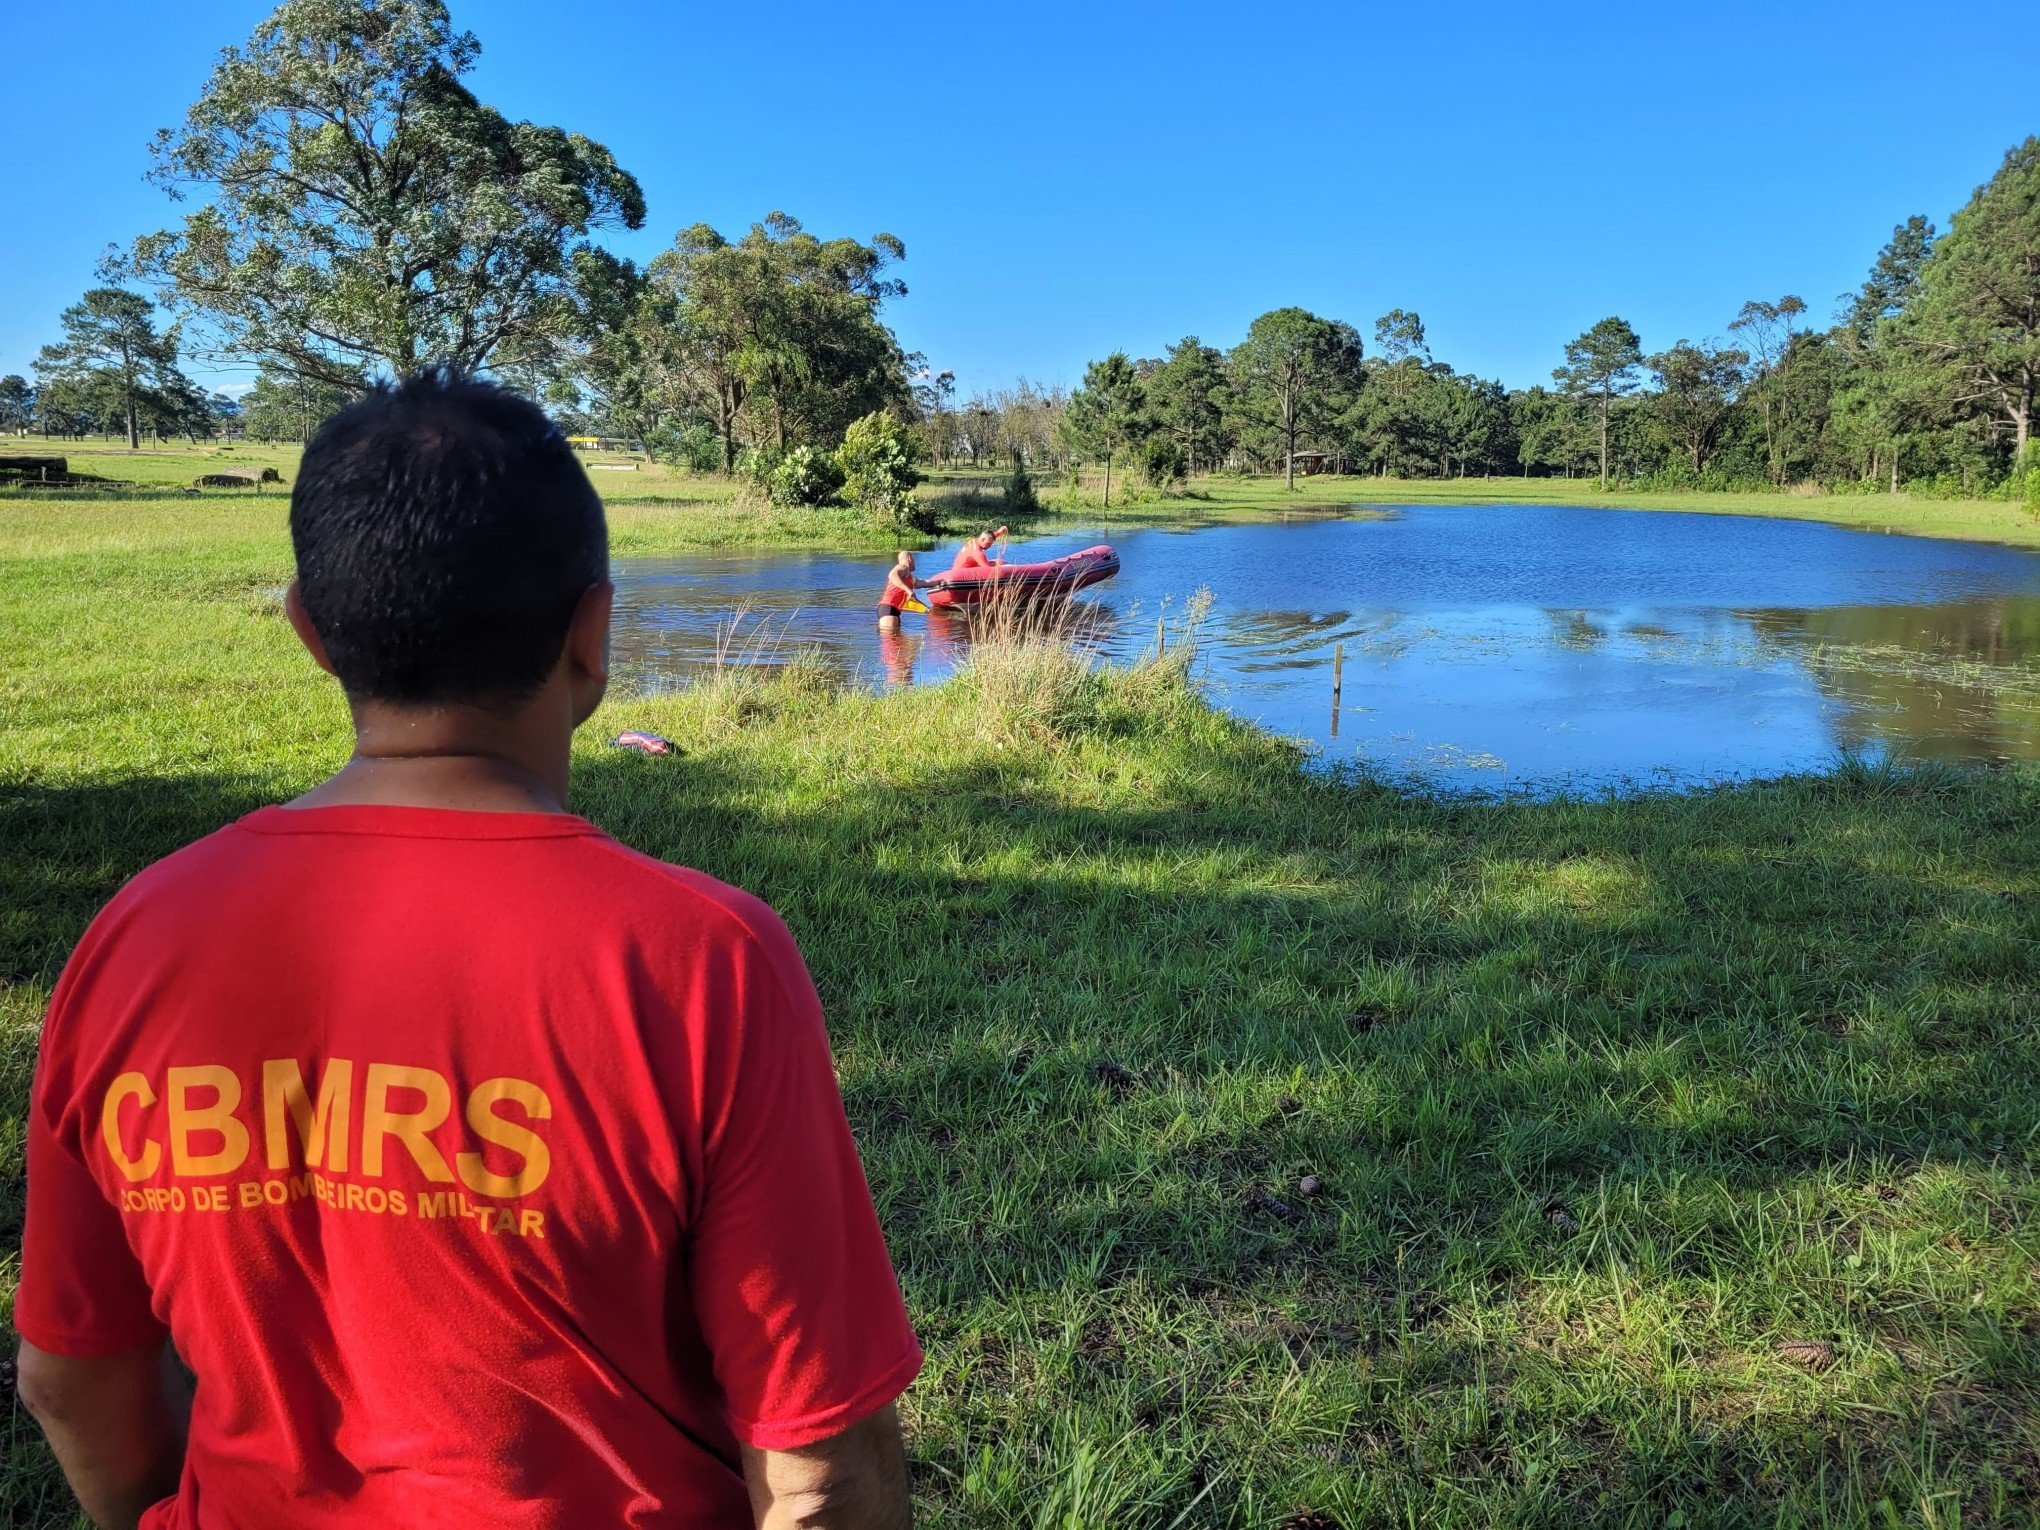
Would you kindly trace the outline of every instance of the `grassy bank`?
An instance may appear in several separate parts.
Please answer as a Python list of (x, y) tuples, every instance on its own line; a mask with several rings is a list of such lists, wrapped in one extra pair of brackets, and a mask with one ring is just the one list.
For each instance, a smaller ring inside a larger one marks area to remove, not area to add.
[[(736, 681), (606, 710), (581, 746), (577, 805), (632, 843), (755, 888), (786, 911), (827, 999), (846, 1098), (931, 1362), (906, 1404), (925, 1522), (942, 1525), (2008, 1524), (2040, 1500), (2039, 1040), (2031, 1014), (2040, 951), (2040, 782), (2031, 774), (1869, 773), (1623, 803), (1433, 804), (1302, 774), (1290, 750), (1206, 709), (1164, 668), (1015, 689), (990, 676), (882, 698), (839, 693), (811, 666), (774, 685)], [(20, 1227), (21, 1123), (40, 1013), (64, 954), (98, 904), (145, 862), (334, 768), (347, 742), (338, 698), (295, 650), (272, 596), (284, 553), (274, 506), (190, 502), (0, 517), (0, 1309), (10, 1305)], [(65, 1494), (18, 1410), (0, 1442), (0, 1523), (68, 1524)], [(619, 757), (595, 739), (630, 724), (682, 739), (683, 759)]]
[[(0, 549), (68, 545), (116, 555), (138, 550), (189, 549), (211, 556), (227, 545), (267, 545), (277, 560), (288, 556), (284, 534), (290, 481), (295, 477), (299, 450), (294, 444), (146, 448), (134, 454), (99, 443), (58, 443), (51, 446), (75, 471), (117, 482), (122, 487), (42, 492), (18, 488), (0, 489)], [(589, 457), (590, 477), (608, 507), (614, 552), (623, 557), (706, 549), (822, 547), (869, 550), (876, 558), (902, 545), (900, 534), (845, 507), (791, 508), (771, 506), (738, 481), (689, 473), (637, 459)], [(997, 484), (983, 475), (937, 474), (920, 491), (944, 527), (971, 528), (998, 509)], [(284, 481), (259, 488), (190, 488), (205, 473), (273, 467)], [(31, 444), (0, 438), (0, 456)], [(635, 463), (630, 473), (601, 471), (603, 464)], [(925, 545), (929, 538), (913, 536), (910, 545)]]
[[(1205, 477), (1167, 494), (1146, 496), (1115, 477), (1113, 505), (1102, 505), (1102, 478), (1094, 472), (1080, 489), (1041, 483), (1042, 514), (1022, 518), (1003, 505), (1003, 473), (943, 468), (931, 471), (920, 492), (948, 534), (1006, 521), (1026, 535), (1053, 535), (1058, 524), (1192, 524), (1324, 506), (1416, 504), (1553, 504), (1814, 520), (1860, 529), (2040, 547), (2040, 520), (2011, 502), (1871, 494), (1601, 491), (1593, 480), (1523, 479), (1402, 480), (1324, 475), (1299, 479), (1293, 491), (1278, 477)], [(901, 539), (846, 510), (779, 509), (761, 504), (733, 481), (612, 454), (588, 456), (592, 480), (610, 507), (619, 552), (648, 554), (697, 548), (823, 546), (886, 549)], [(300, 450), (293, 444), (173, 445), (134, 452), (98, 441), (48, 444), (78, 471), (134, 484), (117, 498), (74, 495), (40, 499), (15, 491), (0, 494), (0, 539), (8, 524), (78, 503), (147, 505), (156, 513), (192, 506), (206, 507), (184, 522), (204, 527), (216, 510), (225, 534), (281, 516)], [(183, 491), (198, 475), (234, 468), (276, 468), (286, 483), (261, 490), (208, 490), (194, 498)], [(0, 453), (42, 450), (39, 438), (0, 438)]]
[[(173, 582), (190, 574), (193, 562), (158, 563), (163, 554), (205, 565), (228, 557), (272, 580), (288, 571), (287, 494), (272, 487), (268, 491), (224, 490), (197, 495), (42, 495), (0, 492), (0, 555), (79, 556), (101, 566), (133, 558), (135, 576), (146, 579), (158, 572)], [(726, 548), (788, 548), (810, 546), (869, 550), (875, 560), (874, 588), (882, 580), (885, 557), (901, 540), (846, 509), (790, 510), (744, 502), (725, 490), (716, 497), (687, 501), (606, 501), (613, 553), (621, 557)]]
[(1298, 479), (1293, 491), (1279, 478), (1198, 478), (1184, 488), (1156, 498), (1118, 498), (1127, 492), (1115, 477), (1115, 502), (1108, 512), (1101, 506), (1101, 482), (1093, 476), (1079, 492), (1061, 486), (1043, 490), (1043, 499), (1056, 514), (1096, 521), (1154, 523), (1230, 517), (1286, 509), (1332, 505), (1483, 504), (1549, 504), (1813, 520), (1860, 529), (2040, 547), (2040, 520), (2010, 501), (1932, 499), (1911, 495), (1838, 495), (1814, 492), (1653, 492), (1616, 488), (1603, 493), (1595, 481), (1542, 478), (1404, 480), (1324, 475)]

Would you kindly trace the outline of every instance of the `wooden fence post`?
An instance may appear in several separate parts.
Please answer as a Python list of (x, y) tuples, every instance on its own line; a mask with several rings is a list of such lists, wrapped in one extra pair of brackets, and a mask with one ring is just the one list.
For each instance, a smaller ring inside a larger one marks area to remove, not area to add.
[(1343, 643), (1339, 643), (1335, 645), (1333, 667), (1332, 704), (1330, 734), (1334, 739), (1338, 735), (1343, 683)]

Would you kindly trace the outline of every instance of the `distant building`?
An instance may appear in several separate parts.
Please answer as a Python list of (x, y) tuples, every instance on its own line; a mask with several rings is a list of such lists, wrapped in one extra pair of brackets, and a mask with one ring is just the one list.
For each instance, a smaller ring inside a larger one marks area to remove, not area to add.
[(570, 436), (567, 441), (575, 450), (585, 452), (609, 452), (642, 453), (644, 449), (640, 442), (617, 436)]
[(1321, 451), (1302, 451), (1294, 453), (1291, 459), (1294, 472), (1302, 477), (1334, 472), (1339, 463), (1335, 454)]

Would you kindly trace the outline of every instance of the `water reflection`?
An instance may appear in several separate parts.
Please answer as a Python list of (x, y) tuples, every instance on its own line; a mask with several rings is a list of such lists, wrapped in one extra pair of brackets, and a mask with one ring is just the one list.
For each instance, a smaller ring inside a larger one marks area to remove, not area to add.
[(888, 681), (896, 685), (911, 685), (914, 680), (914, 662), (926, 639), (906, 636), (902, 627), (881, 629), (878, 635), (880, 659)]
[(1824, 693), (1842, 709), (1836, 729), (1850, 747), (1873, 747), (1888, 739), (1902, 739), (1916, 757), (1946, 761), (2040, 759), (2040, 596), (1926, 606), (1857, 606), (1808, 611), (1762, 611), (1749, 614), (1755, 629), (1772, 639), (1796, 646)]
[[(1027, 556), (1051, 556), (1105, 538), (1120, 548), (1125, 572), (1067, 605), (1066, 635), (1105, 658), (1127, 661), (1153, 645), (1158, 616), (1173, 622), (1200, 588), (1212, 592), (1197, 672), (1214, 700), (1275, 730), (1320, 742), (1328, 759), (1354, 758), (1455, 786), (1514, 789), (1691, 784), (1823, 767), (1845, 748), (1954, 760), (2040, 759), (2040, 556), (2005, 548), (1853, 532), (1811, 523), (1548, 507), (1420, 507), (1351, 518), (1296, 514), (1266, 523), (1100, 532), (1085, 527), (1026, 545)], [(863, 684), (900, 685), (939, 681), (967, 657), (974, 627), (963, 613), (908, 616), (903, 632), (881, 638), (872, 613), (886, 559), (797, 552), (628, 561), (618, 567), (620, 673), (626, 688), (669, 687), (719, 661), (773, 664), (820, 646)], [(1343, 654), (1344, 690), (1334, 721), (1331, 662)]]
[(1223, 614), (1220, 619), (1225, 642), (1241, 654), (1237, 667), (1243, 672), (1260, 672), (1302, 668), (1321, 669), (1336, 646), (1357, 647), (1381, 642), (1400, 620), (1397, 612), (1375, 612), (1363, 617), (1350, 612), (1267, 611)]

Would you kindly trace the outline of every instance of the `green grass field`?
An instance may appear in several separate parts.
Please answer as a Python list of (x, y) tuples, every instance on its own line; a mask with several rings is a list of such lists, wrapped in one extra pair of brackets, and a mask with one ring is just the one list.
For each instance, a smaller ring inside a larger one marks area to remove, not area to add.
[[(923, 1522), (943, 1526), (1931, 1526), (2029, 1523), (2040, 1500), (2040, 1033), (2040, 775), (1849, 769), (1831, 777), (1624, 802), (1441, 803), (1305, 773), (1292, 750), (1202, 706), (1171, 666), (1101, 677), (1026, 654), (944, 687), (876, 697), (840, 692), (812, 665), (606, 708), (578, 755), (577, 805), (630, 843), (736, 881), (777, 903), (804, 944), (829, 1009), (845, 1095), (930, 1364), (905, 1403)], [(90, 503), (0, 498), (0, 1307), (10, 1310), (22, 1204), (21, 1128), (40, 1014), (65, 953), (102, 900), (148, 861), (337, 767), (348, 745), (341, 700), (296, 650), (274, 597), (289, 569), (279, 495)], [(18, 1408), (0, 1433), (0, 1524), (69, 1525), (68, 1496)], [(617, 506), (619, 547), (682, 545), (728, 506)], [(618, 756), (596, 740), (629, 725), (682, 740), (679, 760)]]
[[(1113, 505), (1101, 503), (1102, 477), (1093, 469), (1079, 491), (1044, 480), (1037, 484), (1048, 513), (1033, 525), (1064, 517), (1090, 523), (1218, 520), (1306, 506), (1424, 504), (1565, 504), (1815, 520), (1863, 529), (2040, 547), (2040, 520), (2009, 500), (1931, 500), (1913, 495), (1837, 495), (1813, 492), (1601, 491), (1593, 480), (1511, 478), (1416, 480), (1324, 476), (1301, 478), (1292, 490), (1278, 477), (1205, 477), (1167, 495), (1146, 495), (1115, 477)], [(614, 453), (584, 457), (611, 513), (619, 552), (650, 552), (708, 546), (817, 545), (879, 547), (897, 541), (894, 535), (841, 510), (777, 510), (747, 501), (733, 482)], [(286, 482), (259, 490), (205, 490), (198, 503), (285, 500), (300, 452), (296, 444), (172, 445), (133, 452), (101, 441), (47, 443), (31, 438), (0, 438), (0, 455), (48, 451), (66, 456), (74, 470), (132, 483), (126, 501), (191, 501), (181, 491), (201, 474), (232, 468), (275, 468)], [(946, 531), (959, 532), (1004, 519), (1000, 472), (936, 468), (920, 492), (938, 507)], [(0, 507), (23, 504), (27, 496), (15, 490), (0, 496)]]
[[(274, 468), (286, 482), (281, 490), (271, 485), (265, 493), (286, 494), (302, 450), (296, 443), (204, 443), (168, 442), (129, 452), (123, 442), (89, 439), (74, 442), (31, 437), (0, 437), (0, 458), (12, 454), (59, 455), (66, 458), (71, 471), (133, 485), (140, 489), (182, 489), (200, 475), (240, 468)], [(735, 492), (728, 482), (714, 476), (694, 475), (639, 457), (616, 453), (591, 453), (581, 457), (606, 499), (622, 502), (657, 499), (723, 502)]]

